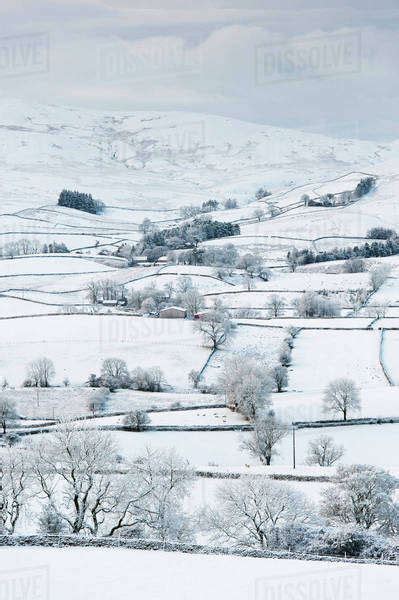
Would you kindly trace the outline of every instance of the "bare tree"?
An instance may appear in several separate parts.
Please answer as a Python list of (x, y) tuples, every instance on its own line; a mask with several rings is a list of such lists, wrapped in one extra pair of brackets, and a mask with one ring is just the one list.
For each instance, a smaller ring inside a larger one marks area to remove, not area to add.
[(164, 541), (187, 541), (192, 540), (192, 532), (189, 521), (184, 509), (184, 502), (190, 491), (193, 481), (193, 473), (187, 461), (183, 460), (173, 451), (157, 451), (147, 448), (143, 455), (137, 458), (131, 465), (126, 478), (125, 495), (119, 505), (117, 515), (109, 534), (113, 535), (123, 530), (132, 530), (144, 537), (150, 537)]
[(278, 317), (282, 315), (284, 311), (285, 303), (284, 299), (280, 296), (276, 294), (273, 294), (270, 298), (270, 299), (266, 306), (270, 315), (277, 318)]
[(188, 377), (189, 381), (194, 385), (192, 386), (196, 389), (198, 387), (201, 377), (200, 371), (193, 369), (192, 369), (189, 374)]
[(347, 415), (350, 410), (360, 410), (360, 396), (359, 391), (354, 381), (346, 378), (341, 378), (333, 381), (328, 385), (324, 393), (323, 401), (324, 405), (323, 410), (326, 412), (342, 413), (344, 422), (347, 420)]
[(135, 431), (142, 431), (144, 427), (150, 423), (150, 419), (147, 412), (143, 410), (137, 409), (130, 412), (124, 417), (123, 421), (123, 425), (129, 429)]
[(88, 408), (93, 415), (94, 417), (94, 415), (103, 411), (105, 407), (107, 398), (107, 394), (102, 390), (98, 391), (100, 392), (94, 394), (90, 399), (88, 403)]
[(281, 393), (288, 384), (288, 371), (286, 366), (280, 365), (276, 365), (269, 370), (269, 376), (277, 392)]
[(101, 287), (100, 283), (94, 280), (88, 283), (88, 292), (87, 297), (90, 302), (94, 305), (98, 303), (100, 299)]
[(238, 264), (238, 268), (242, 269), (252, 277), (254, 276), (262, 263), (261, 257), (255, 254), (247, 253), (241, 257)]
[(294, 300), (294, 305), (296, 309), (298, 316), (310, 318), (317, 317), (333, 317), (338, 316), (340, 312), (340, 308), (337, 302), (332, 299), (312, 291), (302, 293), (299, 297)]
[(55, 370), (54, 365), (51, 359), (44, 357), (42, 357), (31, 362), (28, 368), (27, 378), (31, 385), (35, 387), (50, 387), (51, 380), (55, 377)]
[(343, 265), (343, 269), (344, 273), (356, 273), (365, 272), (366, 270), (366, 265), (365, 260), (359, 257), (355, 257), (346, 260)]
[(183, 294), (187, 292), (193, 288), (194, 286), (192, 279), (188, 276), (183, 275), (178, 278), (177, 282), (177, 286), (176, 288), (178, 293)]
[(258, 416), (255, 422), (254, 429), (251, 439), (243, 442), (242, 447), (250, 451), (252, 455), (260, 459), (263, 464), (270, 465), (273, 457), (277, 452), (276, 446), (288, 433), (288, 427), (282, 422), (278, 420), (272, 412)]
[(231, 330), (231, 322), (224, 312), (217, 310), (212, 310), (202, 317), (202, 319), (196, 322), (194, 326), (197, 331), (201, 333), (206, 343), (211, 345), (212, 349), (217, 349), (226, 341)]
[(331, 466), (341, 458), (345, 453), (343, 446), (334, 444), (333, 437), (322, 435), (316, 439), (309, 442), (308, 454), (306, 462), (310, 465)]
[(248, 273), (243, 273), (242, 275), (245, 287), (246, 287), (247, 291), (251, 291), (256, 287), (255, 282), (252, 276)]
[(259, 207), (255, 209), (253, 214), (254, 218), (256, 218), (259, 223), (265, 215), (265, 213), (263, 209)]
[(352, 307), (354, 314), (357, 314), (362, 307), (363, 307), (366, 302), (368, 297), (368, 293), (366, 289), (361, 288), (349, 293), (349, 302)]
[(385, 317), (387, 312), (387, 306), (383, 305), (375, 304), (370, 304), (367, 309), (367, 313), (370, 318), (376, 319), (380, 319)]
[(294, 247), (289, 250), (289, 251), (287, 255), (287, 262), (291, 272), (295, 272), (297, 268), (299, 265), (299, 254), (298, 250)]
[(43, 534), (56, 535), (60, 535), (66, 531), (66, 527), (65, 523), (62, 519), (57, 511), (51, 502), (47, 502), (44, 506), (39, 516), (38, 523), (39, 527), (39, 531)]
[(162, 371), (159, 367), (154, 367), (147, 369), (143, 369), (140, 367), (138, 367), (132, 371), (131, 376), (131, 383), (134, 388), (141, 391), (158, 392), (162, 391), (165, 384), (165, 379), (164, 375)]
[(140, 225), (139, 226), (139, 230), (145, 235), (151, 231), (152, 228), (153, 230), (153, 225), (152, 221), (148, 218), (144, 218), (144, 219)]
[[(111, 474), (116, 464), (116, 450), (110, 437), (102, 432), (91, 430), (79, 430), (74, 424), (64, 423), (53, 433), (48, 435), (45, 441), (34, 444), (31, 467), (42, 494), (47, 501), (51, 503), (55, 510), (70, 532), (76, 534), (86, 531), (94, 535), (98, 533), (108, 514), (115, 510), (118, 505), (120, 492)], [(60, 482), (62, 482), (62, 494), (58, 493)]]
[(312, 508), (305, 496), (284, 484), (278, 483), (263, 477), (242, 477), (239, 481), (229, 482), (220, 486), (217, 495), (217, 507), (208, 512), (207, 517), (208, 525), (218, 543), (222, 540), (239, 548), (256, 548), (264, 549), (274, 544), (275, 535), (279, 528), (296, 524), (306, 523), (312, 519)]
[(18, 414), (17, 414), (15, 402), (9, 399), (5, 398), (0, 398), (0, 420), (1, 426), (3, 430), (3, 434), (6, 434), (7, 428), (8, 423), (13, 421), (18, 418)]
[(394, 494), (398, 486), (398, 479), (382, 469), (368, 465), (350, 465), (348, 466), (338, 466), (334, 485), (324, 491), (321, 506), (321, 512), (332, 524), (354, 524), (365, 529), (377, 526), (383, 529), (387, 526), (386, 517), (392, 511), (389, 509), (395, 509)]
[(271, 384), (266, 369), (255, 360), (241, 355), (230, 358), (224, 362), (223, 369), (219, 380), (219, 384), (225, 396), (227, 405), (233, 410), (237, 410), (250, 419), (254, 418), (258, 410), (270, 404), (269, 395)]
[(187, 315), (188, 316), (193, 318), (194, 314), (202, 310), (205, 305), (203, 297), (197, 288), (194, 286), (190, 289), (189, 289), (184, 293), (182, 293), (177, 302), (182, 305), (182, 307), (186, 309)]
[(3, 449), (0, 465), (0, 531), (4, 530), (10, 534), (14, 533), (17, 524), (28, 499), (34, 495), (30, 473), (26, 458), (26, 453), (15, 447), (11, 448)]
[(369, 276), (369, 280), (373, 291), (377, 291), (385, 282), (389, 276), (391, 270), (388, 265), (377, 264), (370, 269)]
[(113, 379), (118, 381), (128, 377), (128, 370), (126, 362), (122, 359), (116, 358), (108, 358), (103, 361), (102, 365), (101, 374), (105, 381)]

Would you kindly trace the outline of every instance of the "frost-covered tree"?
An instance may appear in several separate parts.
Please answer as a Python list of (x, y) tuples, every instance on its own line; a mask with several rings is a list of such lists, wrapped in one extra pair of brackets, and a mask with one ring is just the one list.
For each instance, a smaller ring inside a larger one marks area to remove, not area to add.
[(129, 387), (130, 383), (130, 378), (127, 365), (123, 359), (110, 357), (104, 360), (102, 364), (101, 373), (101, 379), (104, 386), (108, 387), (112, 390)]
[(309, 442), (307, 459), (306, 461), (308, 465), (331, 466), (341, 458), (344, 454), (344, 447), (341, 445), (334, 444), (333, 438), (326, 435), (322, 435), (317, 438)]
[(360, 400), (360, 395), (359, 390), (354, 381), (346, 378), (339, 378), (330, 383), (325, 390), (323, 398), (323, 409), (326, 413), (330, 412), (342, 414), (343, 420), (346, 421), (349, 412), (359, 410), (361, 405)]
[(87, 297), (90, 302), (94, 305), (98, 303), (100, 299), (101, 295), (101, 287), (100, 282), (94, 280), (88, 283), (88, 290)]
[[(117, 460), (116, 449), (110, 437), (102, 432), (94, 430), (79, 430), (74, 424), (64, 423), (53, 433), (47, 435), (45, 440), (33, 445), (31, 468), (41, 492), (41, 496), (52, 505), (69, 532), (76, 534), (87, 532), (97, 536), (108, 514), (118, 506), (118, 487), (112, 476)], [(58, 488), (61, 482), (62, 495)]]
[(250, 439), (243, 442), (242, 447), (250, 451), (252, 455), (260, 459), (263, 464), (270, 465), (273, 457), (277, 452), (277, 446), (283, 438), (287, 436), (289, 431), (287, 425), (278, 419), (276, 417), (272, 411), (266, 412), (265, 410), (262, 414), (258, 414), (254, 425), (254, 430)]
[(193, 539), (193, 532), (189, 518), (184, 508), (184, 503), (191, 489), (193, 482), (193, 473), (188, 462), (180, 457), (173, 451), (158, 451), (147, 448), (143, 454), (131, 463), (125, 481), (124, 491), (113, 519), (113, 524), (109, 531), (109, 535), (115, 535), (123, 531), (132, 532), (142, 537), (159, 539), (163, 541), (188, 541)]
[(47, 535), (47, 534), (54, 535), (59, 535), (66, 532), (66, 525), (65, 523), (51, 502), (47, 502), (43, 507), (38, 519), (38, 524), (40, 533)]
[(299, 297), (294, 300), (294, 305), (298, 316), (301, 317), (311, 318), (318, 317), (334, 317), (339, 315), (340, 309), (339, 305), (332, 299), (312, 291), (302, 293)]
[(231, 321), (224, 311), (214, 309), (205, 314), (203, 317), (194, 324), (195, 330), (202, 334), (205, 343), (210, 345), (214, 350), (220, 347), (227, 339), (231, 331)]
[(126, 362), (122, 359), (118, 358), (108, 358), (103, 361), (102, 365), (101, 372), (102, 377), (107, 378), (116, 378), (116, 379), (124, 377), (128, 375), (128, 370)]
[(369, 280), (373, 291), (377, 291), (385, 282), (389, 276), (391, 268), (387, 265), (383, 265), (379, 264), (374, 266), (370, 269), (369, 276)]
[(238, 203), (236, 199), (229, 198), (225, 200), (224, 204), (224, 208), (227, 210), (238, 208)]
[(288, 370), (286, 366), (280, 365), (276, 365), (270, 369), (268, 373), (271, 381), (272, 382), (276, 392), (281, 393), (288, 384)]
[(200, 311), (205, 307), (204, 299), (197, 287), (193, 286), (193, 287), (180, 295), (177, 299), (177, 303), (183, 307), (186, 311), (188, 317), (193, 317), (195, 313)]
[(244, 285), (247, 291), (251, 291), (256, 287), (255, 282), (252, 276), (248, 273), (243, 273), (242, 276)]
[(151, 220), (148, 218), (144, 218), (142, 222), (139, 226), (139, 230), (145, 235), (149, 233), (152, 229), (153, 228), (153, 224)]
[(27, 378), (27, 383), (34, 387), (50, 387), (51, 381), (55, 375), (55, 369), (52, 360), (46, 357), (42, 357), (35, 360), (30, 363), (28, 367)]
[[(88, 402), (88, 408), (90, 412), (94, 415), (100, 413), (105, 409), (107, 397), (107, 393), (103, 390), (99, 390), (99, 392), (92, 396), (90, 398)], [(103, 383), (100, 379), (99, 386)], [(96, 384), (90, 387), (98, 387)], [(96, 377), (94, 374), (94, 378)]]
[(367, 301), (368, 295), (368, 290), (361, 288), (358, 289), (349, 293), (349, 302), (353, 310), (355, 315), (364, 305)]
[(268, 310), (269, 315), (273, 317), (279, 317), (283, 314), (285, 305), (284, 299), (280, 296), (276, 294), (272, 294), (266, 306)]
[(132, 386), (136, 389), (141, 391), (156, 392), (161, 392), (165, 384), (165, 379), (164, 375), (162, 371), (159, 367), (153, 367), (148, 369), (144, 369), (139, 367), (132, 371), (130, 377)]
[(312, 506), (304, 495), (294, 490), (285, 484), (275, 482), (265, 477), (243, 477), (238, 481), (229, 482), (220, 486), (217, 493), (217, 506), (208, 512), (207, 519), (209, 529), (213, 532), (215, 541), (222, 541), (239, 548), (245, 548), (264, 549), (274, 545), (279, 529), (291, 525), (306, 523), (312, 519)]
[(197, 388), (199, 384), (201, 377), (200, 371), (193, 369), (189, 372), (188, 378), (189, 380), (192, 384), (194, 388)]
[(124, 417), (123, 421), (123, 425), (127, 428), (134, 431), (142, 431), (144, 427), (150, 423), (150, 419), (146, 411), (137, 409), (130, 412)]
[(257, 219), (258, 222), (260, 222), (265, 215), (265, 211), (261, 208), (260, 207), (255, 209), (253, 215), (255, 219)]
[(14, 447), (3, 449), (0, 464), (0, 532), (5, 531), (11, 534), (14, 533), (16, 525), (21, 517), (27, 502), (35, 493), (32, 484), (32, 480), (26, 451), (20, 449), (14, 446)]
[(2, 428), (3, 434), (6, 434), (8, 424), (18, 418), (18, 414), (16, 409), (16, 405), (14, 401), (10, 399), (4, 398), (0, 398), (0, 423)]
[(261, 257), (255, 254), (247, 253), (241, 257), (238, 263), (238, 268), (242, 269), (252, 277), (254, 276), (259, 268), (262, 264), (262, 260)]
[(354, 257), (349, 259), (344, 262), (343, 269), (345, 273), (356, 273), (365, 272), (366, 270), (366, 264), (364, 260), (362, 258), (358, 257)]
[(287, 254), (287, 262), (291, 272), (295, 272), (300, 263), (300, 258), (299, 251), (294, 247), (295, 248), (291, 248)]
[(360, 527), (367, 529), (386, 525), (387, 511), (395, 508), (394, 494), (399, 485), (399, 480), (382, 469), (368, 465), (338, 466), (334, 485), (324, 490), (321, 508), (321, 512), (331, 523), (340, 524), (348, 524), (353, 523)]
[(270, 404), (269, 394), (271, 387), (271, 383), (266, 369), (254, 359), (242, 355), (238, 355), (224, 361), (223, 369), (219, 379), (219, 385), (225, 396), (227, 405), (231, 408), (240, 412), (249, 419), (253, 419), (259, 409), (261, 409)]

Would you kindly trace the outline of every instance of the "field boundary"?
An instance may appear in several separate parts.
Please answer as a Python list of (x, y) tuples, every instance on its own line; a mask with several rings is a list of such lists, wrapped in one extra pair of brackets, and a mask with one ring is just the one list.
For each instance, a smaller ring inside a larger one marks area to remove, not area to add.
[(0, 546), (29, 547), (33, 546), (56, 547), (86, 547), (121, 548), (136, 550), (143, 550), (186, 553), (191, 554), (241, 556), (239, 557), (256, 558), (294, 559), (310, 561), (335, 562), (364, 564), (399, 565), (399, 560), (350, 558), (339, 556), (324, 556), (313, 554), (306, 554), (297, 552), (247, 549), (242, 550), (226, 547), (170, 542), (140, 539), (133, 540), (126, 538), (97, 538), (73, 536), (29, 535), (24, 536), (2, 535), (0, 539)]

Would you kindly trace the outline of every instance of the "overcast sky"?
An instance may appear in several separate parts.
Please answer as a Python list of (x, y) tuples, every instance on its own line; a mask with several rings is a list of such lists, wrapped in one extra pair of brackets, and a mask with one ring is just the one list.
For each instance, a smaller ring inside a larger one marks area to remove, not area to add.
[(382, 140), (399, 138), (399, 0), (325, 0), (222, 1), (110, 0), (2, 0), (0, 6), (0, 84), (3, 95), (20, 97), (28, 101), (127, 111), (142, 110), (184, 110), (214, 113), (277, 126), (297, 128), (345, 137)]

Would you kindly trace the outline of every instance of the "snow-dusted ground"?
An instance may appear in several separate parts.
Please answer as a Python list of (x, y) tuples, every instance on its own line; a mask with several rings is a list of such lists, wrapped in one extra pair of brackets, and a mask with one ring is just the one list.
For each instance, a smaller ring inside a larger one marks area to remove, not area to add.
[(341, 377), (346, 377), (354, 380), (359, 386), (374, 387), (380, 387), (387, 383), (379, 362), (380, 333), (374, 330), (364, 331), (308, 331), (304, 330), (297, 336), (292, 356), (292, 365), (289, 371), (289, 390), (295, 391), (311, 392), (317, 390), (322, 390), (332, 381)]
[(33, 315), (41, 314), (56, 313), (61, 309), (61, 306), (51, 306), (17, 298), (13, 298), (4, 296), (0, 296), (0, 318), (5, 318), (9, 317)]
[(91, 373), (100, 373), (101, 363), (105, 358), (116, 357), (125, 359), (130, 369), (140, 366), (146, 368), (159, 366), (163, 371), (168, 385), (188, 388), (188, 374), (192, 368), (200, 369), (209, 355), (209, 350), (203, 347), (200, 336), (194, 332), (192, 322), (168, 319), (151, 319), (113, 315), (57, 315), (24, 319), (4, 320), (0, 322), (0, 377), (5, 377), (13, 385), (21, 385), (26, 375), (26, 369), (29, 362), (42, 356), (50, 357), (54, 362), (56, 373), (56, 382), (62, 382), (66, 376), (72, 383), (83, 385)]
[(318, 328), (323, 329), (367, 329), (369, 326), (372, 320), (371, 318), (341, 318), (337, 317), (333, 318), (298, 318), (294, 317), (276, 318), (272, 317), (267, 319), (246, 319), (240, 318), (236, 320), (240, 323), (261, 327), (281, 327), (285, 328), (296, 327), (303, 329), (311, 328), (310, 329)]
[[(368, 304), (390, 304), (385, 317), (371, 325), (370, 305), (360, 312), (363, 318), (347, 318), (350, 291), (369, 287), (369, 273), (344, 274), (342, 261), (309, 265), (289, 274), (285, 259), (290, 248), (321, 250), (363, 244), (369, 227), (384, 226), (399, 229), (398, 192), (398, 145), (335, 139), (207, 115), (176, 113), (113, 113), (28, 105), (0, 100), (2, 196), (0, 220), (0, 247), (26, 237), (44, 244), (55, 240), (82, 254), (29, 256), (0, 262), (0, 381), (4, 376), (12, 386), (21, 386), (29, 361), (44, 355), (54, 360), (57, 385), (67, 376), (73, 385), (46, 390), (10, 389), (0, 392), (16, 402), (20, 415), (41, 419), (90, 414), (90, 401), (100, 392), (81, 386), (106, 357), (122, 357), (130, 368), (160, 366), (171, 389), (157, 394), (121, 390), (107, 396), (103, 417), (79, 423), (90, 426), (121, 424), (122, 417), (108, 416), (113, 412), (126, 412), (135, 408), (165, 408), (223, 402), (221, 396), (196, 393), (188, 382), (188, 372), (201, 369), (210, 354), (190, 321), (154, 319), (111, 315), (37, 316), (63, 310), (63, 304), (88, 305), (87, 288), (90, 281), (108, 278), (135, 290), (151, 285), (161, 287), (189, 275), (210, 304), (216, 298), (232, 309), (261, 308), (263, 318), (272, 293), (280, 293), (286, 302), (286, 319), (240, 320), (231, 338), (213, 357), (204, 373), (204, 383), (216, 383), (224, 358), (240, 352), (253, 357), (266, 367), (274, 364), (288, 326), (303, 328), (296, 339), (289, 371), (289, 392), (271, 395), (275, 412), (285, 421), (322, 419), (322, 394), (327, 383), (339, 377), (353, 378), (360, 387), (362, 407), (355, 416), (398, 417), (399, 397), (396, 386), (389, 386), (379, 362), (380, 327), (399, 327), (399, 265), (399, 257), (368, 259), (367, 264), (384, 263), (392, 267), (391, 276)], [(316, 599), (328, 584), (342, 585), (343, 578), (357, 586), (350, 598), (393, 600), (399, 581), (394, 570), (377, 566), (357, 567), (318, 563), (174, 555), (117, 550), (73, 549), (3, 549), (0, 590), (10, 579), (6, 571), (17, 563), (21, 574), (42, 564), (49, 566), (49, 598), (70, 598), (70, 580), (74, 580), (74, 598), (173, 598), (227, 598), (282, 599), (281, 584), (290, 581), (309, 588)], [(126, 261), (101, 257), (100, 252), (113, 252), (124, 242), (136, 244), (142, 236), (138, 225), (147, 217), (161, 228), (181, 222), (180, 207), (216, 198), (222, 203), (227, 197), (238, 198), (239, 209), (213, 212), (212, 219), (240, 222), (241, 236), (203, 242), (200, 246), (234, 244), (240, 253), (257, 252), (274, 271), (268, 283), (255, 278), (255, 290), (248, 292), (238, 271), (225, 283), (215, 278), (213, 267), (185, 265), (122, 268)], [(111, 433), (124, 458), (134, 457), (148, 445), (164, 449), (174, 447), (195, 466), (254, 473), (279, 471), (292, 474), (292, 435), (285, 437), (269, 471), (240, 446), (250, 432), (118, 432)], [(304, 467), (309, 441), (326, 434), (345, 447), (343, 463), (370, 463), (398, 472), (397, 447), (399, 424), (297, 430), (296, 435), (297, 474), (333, 474), (335, 470)], [(242, 417), (223, 408), (150, 413), (153, 425), (210, 425), (243, 423)], [(346, 208), (300, 207), (301, 194), (317, 195), (354, 189), (366, 172), (379, 175), (375, 191)], [(329, 293), (344, 307), (340, 319), (294, 319), (293, 302), (305, 290)], [(90, 193), (108, 205), (103, 215), (93, 215), (55, 205), (63, 187)], [(392, 379), (399, 384), (399, 337), (396, 331), (386, 331), (382, 357)], [(199, 479), (189, 500), (190, 508), (214, 503), (219, 480)], [(316, 502), (325, 483), (294, 481), (290, 484)], [(253, 219), (256, 207), (267, 210), (269, 201), (285, 212), (274, 218)], [(254, 202), (259, 186), (271, 188), (272, 196)]]
[(292, 560), (260, 559), (225, 556), (192, 555), (188, 554), (129, 550), (118, 548), (112, 550), (96, 548), (5, 548), (0, 550), (3, 589), (33, 589), (36, 583), (37, 598), (68, 600), (71, 596), (71, 582), (73, 582), (73, 600), (84, 600), (91, 598), (101, 600), (129, 600), (138, 593), (143, 598), (174, 600), (195, 600), (227, 598), (233, 600), (269, 598), (276, 598), (285, 589), (304, 598), (338, 598), (336, 590), (346, 590), (342, 598), (369, 600), (382, 597), (386, 600), (395, 600), (399, 583), (399, 570), (391, 566), (365, 564), (361, 565)]
[(215, 352), (205, 370), (204, 375), (207, 383), (216, 383), (222, 369), (225, 360), (234, 356), (244, 355), (258, 361), (266, 367), (272, 367), (277, 362), (280, 347), (286, 334), (284, 329), (265, 328), (242, 325), (238, 325), (225, 345), (219, 350)]
[[(3, 167), (3, 183), (10, 190), (3, 207), (4, 213), (51, 204), (68, 181), (72, 189), (79, 185), (112, 207), (131, 208), (174, 209), (190, 200), (197, 204), (212, 197), (236, 197), (242, 201), (253, 196), (256, 189), (266, 184), (274, 190), (284, 190), (273, 198), (282, 203), (299, 200), (303, 190), (299, 189), (287, 195), (287, 188), (310, 183), (312, 188), (320, 187), (324, 180), (347, 175), (340, 185), (332, 182), (326, 185), (347, 189), (352, 182), (347, 181), (348, 173), (359, 170), (356, 164), (373, 172), (385, 158), (392, 156), (391, 144), (378, 146), (371, 142), (332, 139), (322, 136), (239, 121), (234, 119), (193, 113), (137, 111), (133, 113), (80, 110), (53, 106), (31, 106), (19, 101), (1, 100), (0, 117), (3, 124), (0, 157)], [(151, 188), (151, 204), (147, 199)]]
[[(148, 446), (165, 450), (173, 447), (194, 465), (200, 467), (212, 465), (240, 467), (247, 465), (260, 465), (259, 460), (240, 447), (242, 442), (250, 436), (250, 432), (155, 432), (151, 431), (138, 433), (118, 431), (110, 433), (119, 448), (122, 456), (128, 459), (137, 456)], [(323, 435), (331, 436), (335, 442), (344, 446), (345, 452), (341, 462), (347, 464), (359, 463), (376, 465), (398, 471), (399, 461), (397, 453), (397, 441), (399, 433), (399, 424), (385, 424), (381, 425), (368, 425), (329, 427), (321, 429), (301, 429), (296, 432), (297, 465), (305, 465), (309, 442)], [(279, 445), (278, 454), (273, 461), (274, 466), (292, 465), (292, 440), (290, 434)]]
[[(248, 422), (238, 413), (233, 412), (226, 408), (217, 408), (209, 409), (205, 408), (192, 410), (151, 412), (149, 415), (150, 419), (150, 425), (159, 426), (169, 425), (186, 426), (200, 425), (207, 426), (220, 426), (234, 424), (242, 424)], [(118, 416), (106, 416), (79, 421), (79, 425), (88, 428), (97, 428), (98, 426), (119, 425), (123, 425), (124, 415)]]
[[(337, 418), (337, 415), (323, 413), (323, 390), (310, 391), (275, 393), (271, 396), (273, 404), (273, 408), (278, 416), (285, 422), (300, 421), (311, 421), (332, 418)], [(360, 389), (361, 406), (359, 411), (354, 412), (350, 416), (354, 418), (359, 417), (367, 418), (392, 417), (399, 417), (399, 393), (396, 387), (385, 387), (378, 388), (370, 388), (364, 387)]]
[(17, 257), (13, 259), (0, 259), (0, 277), (18, 276), (42, 274), (48, 275), (53, 274), (59, 275), (80, 273), (93, 272), (105, 272), (113, 270), (113, 269), (88, 258), (80, 258), (68, 255), (56, 256), (50, 255), (48, 256), (45, 255), (41, 256), (35, 256)]
[[(32, 389), (34, 388), (8, 389), (0, 393), (15, 402), (18, 414), (23, 417), (43, 418), (54, 419), (71, 418), (91, 414), (91, 409), (90, 404), (91, 400), (103, 397), (106, 399), (108, 390), (83, 387), (57, 387)], [(29, 423), (24, 420), (21, 425), (25, 426)]]
[[(383, 358), (385, 366), (387, 370), (395, 385), (399, 385), (399, 330), (397, 331), (386, 331), (384, 335), (383, 350)], [(399, 321), (398, 324), (399, 327)], [(398, 394), (399, 397), (399, 391)]]
[(191, 393), (155, 392), (144, 392), (132, 390), (117, 390), (108, 397), (106, 412), (128, 412), (134, 408), (149, 409), (153, 408), (162, 409), (169, 408), (177, 405), (190, 406), (195, 406), (207, 404), (219, 404), (223, 403), (222, 397), (212, 394), (205, 394), (190, 392)]

